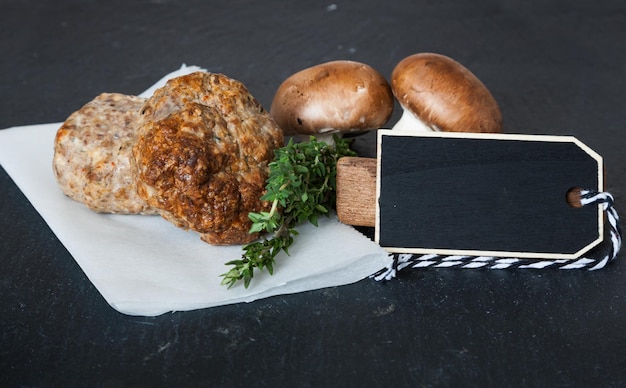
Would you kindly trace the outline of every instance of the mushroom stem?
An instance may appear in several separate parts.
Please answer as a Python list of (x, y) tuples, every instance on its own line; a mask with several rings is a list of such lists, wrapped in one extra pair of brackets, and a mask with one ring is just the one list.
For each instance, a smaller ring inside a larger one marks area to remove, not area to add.
[(411, 112), (405, 108), (403, 108), (403, 113), (399, 121), (393, 126), (392, 130), (400, 130), (417, 131), (426, 132), (439, 131), (436, 127), (429, 126), (421, 120)]

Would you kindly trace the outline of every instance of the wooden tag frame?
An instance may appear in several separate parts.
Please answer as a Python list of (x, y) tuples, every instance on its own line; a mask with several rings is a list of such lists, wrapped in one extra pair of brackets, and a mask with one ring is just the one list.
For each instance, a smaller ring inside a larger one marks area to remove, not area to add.
[[(528, 251), (521, 249), (510, 250), (502, 249), (468, 249), (455, 247), (397, 246), (393, 244), (386, 246), (386, 241), (381, 238), (381, 186), (384, 181), (382, 163), (385, 150), (383, 146), (384, 139), (394, 137), (416, 138), (465, 139), (508, 141), (565, 143), (572, 143), (594, 160), (597, 166), (596, 170), (597, 180), (595, 187), (582, 187), (586, 189), (602, 191), (603, 187), (603, 160), (601, 156), (579, 140), (572, 136), (533, 135), (507, 134), (452, 133), (448, 132), (423, 132), (380, 129), (377, 136), (377, 148), (376, 209), (375, 241), (388, 251), (394, 253), (433, 254), (450, 256), (454, 255), (471, 256), (506, 257), (548, 259), (577, 259), (602, 242), (604, 234), (603, 214), (601, 205), (596, 206), (597, 217), (595, 222), (597, 226), (597, 236), (590, 242), (574, 252), (551, 252), (547, 250), (537, 251)], [(565, 194), (562, 199), (565, 203)]]

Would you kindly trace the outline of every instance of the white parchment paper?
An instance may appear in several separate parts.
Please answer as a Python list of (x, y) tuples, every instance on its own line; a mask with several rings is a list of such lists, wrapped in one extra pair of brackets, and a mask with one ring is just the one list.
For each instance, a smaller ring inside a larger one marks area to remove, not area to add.
[[(180, 230), (158, 216), (120, 215), (98, 214), (66, 197), (57, 186), (52, 170), (53, 147), (55, 134), (61, 122), (10, 128), (0, 131), (0, 163), (51, 228), (107, 302), (119, 312), (131, 315), (153, 316), (172, 311), (184, 311), (242, 302), (251, 302), (261, 298), (347, 284), (361, 280), (385, 266), (388, 260), (386, 251), (351, 227), (340, 223), (335, 217), (321, 218), (319, 227), (301, 225), (294, 245), (290, 250), (291, 256), (280, 255), (273, 276), (257, 271), (249, 288), (245, 289), (242, 283), (230, 289), (220, 285), (220, 275), (230, 269), (223, 263), (241, 257), (241, 246), (217, 247), (202, 242), (197, 234)], [(180, 70), (169, 74), (141, 95), (147, 97), (168, 78), (197, 70), (183, 65)]]

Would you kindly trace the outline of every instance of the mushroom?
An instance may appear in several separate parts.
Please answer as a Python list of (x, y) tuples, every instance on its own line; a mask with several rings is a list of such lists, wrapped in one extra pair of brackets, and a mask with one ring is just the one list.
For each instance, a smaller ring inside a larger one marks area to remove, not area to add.
[(418, 53), (405, 58), (394, 68), (391, 78), (391, 85), (393, 93), (404, 110), (401, 118), (392, 129), (433, 131), (502, 133), (502, 116), (496, 100), (485, 86), (477, 77), (461, 64), (446, 56), (432, 53)]
[(320, 64), (300, 71), (287, 78), (279, 87), (271, 104), (270, 113), (276, 122), (283, 130), (285, 135), (305, 135), (307, 139), (312, 134), (322, 141), (332, 140), (332, 134), (350, 132), (361, 132), (380, 128), (392, 115), (394, 99), (389, 84), (383, 76), (370, 66), (354, 61), (340, 60)]

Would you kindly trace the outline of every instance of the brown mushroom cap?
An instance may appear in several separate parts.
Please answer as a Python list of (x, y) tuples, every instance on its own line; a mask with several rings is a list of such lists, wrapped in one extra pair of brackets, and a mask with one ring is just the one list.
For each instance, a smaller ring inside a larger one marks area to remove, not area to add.
[(341, 60), (324, 63), (303, 70), (292, 75), (281, 84), (274, 97), (270, 110), (271, 115), (286, 135), (309, 134), (362, 131), (380, 128), (389, 118), (393, 110), (393, 96), (389, 85), (385, 78), (370, 66), (352, 61)]
[(404, 109), (411, 112), (424, 123), (435, 130), (458, 132), (478, 132), (497, 133), (502, 132), (502, 117), (498, 104), (490, 92), (478, 78), (461, 64), (446, 56), (432, 53), (418, 53), (410, 56), (399, 62), (392, 72), (391, 83), (393, 93)]

